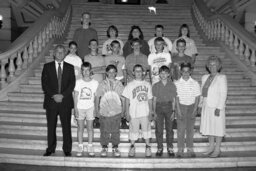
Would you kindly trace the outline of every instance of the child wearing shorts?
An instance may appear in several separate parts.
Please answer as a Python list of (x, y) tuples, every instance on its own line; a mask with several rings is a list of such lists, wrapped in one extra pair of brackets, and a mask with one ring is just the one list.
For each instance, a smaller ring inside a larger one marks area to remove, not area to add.
[(95, 95), (98, 85), (97, 81), (91, 78), (91, 71), (92, 67), (90, 63), (88, 62), (84, 62), (81, 67), (82, 79), (80, 79), (76, 81), (76, 85), (74, 89), (74, 104), (75, 116), (77, 120), (78, 124), (77, 134), (78, 140), (78, 149), (77, 156), (82, 156), (84, 148), (83, 143), (84, 122), (86, 120), (88, 136), (88, 144), (87, 149), (89, 156), (95, 156), (94, 151), (92, 141), (93, 143), (93, 128), (94, 112), (95, 104), (94, 106)]

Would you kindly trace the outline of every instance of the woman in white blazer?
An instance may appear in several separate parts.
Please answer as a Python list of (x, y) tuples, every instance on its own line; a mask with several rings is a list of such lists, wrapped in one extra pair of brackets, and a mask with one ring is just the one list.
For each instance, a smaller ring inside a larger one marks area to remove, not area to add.
[(204, 135), (208, 136), (209, 142), (209, 148), (204, 154), (210, 157), (219, 157), (221, 152), (220, 149), (222, 139), (225, 134), (225, 107), (227, 95), (227, 79), (225, 75), (219, 73), (222, 67), (220, 58), (216, 56), (210, 56), (207, 61), (206, 67), (210, 74), (207, 74), (202, 77), (202, 84), (201, 88), (202, 96), (202, 106), (201, 119), (200, 132)]

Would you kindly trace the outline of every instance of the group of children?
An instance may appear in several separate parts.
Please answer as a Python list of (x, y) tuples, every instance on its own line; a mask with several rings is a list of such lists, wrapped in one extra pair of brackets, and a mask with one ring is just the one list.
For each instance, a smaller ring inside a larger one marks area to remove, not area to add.
[[(157, 149), (156, 156), (163, 156), (163, 129), (166, 128), (166, 134), (167, 152), (170, 157), (176, 156), (173, 149), (173, 124), (174, 118), (177, 118), (178, 151), (176, 157), (183, 157), (185, 148), (184, 144), (186, 132), (186, 139), (187, 155), (191, 157), (196, 157), (193, 148), (193, 130), (200, 92), (199, 83), (190, 77), (193, 66), (193, 62), (190, 57), (184, 54), (186, 43), (185, 39), (179, 39), (176, 43), (178, 53), (171, 57), (170, 53), (164, 51), (165, 46), (165, 42), (162, 37), (158, 37), (154, 41), (156, 52), (152, 53), (148, 57), (140, 52), (141, 44), (140, 39), (135, 38), (131, 41), (131, 45), (133, 52), (125, 58), (119, 54), (121, 47), (119, 42), (114, 39), (111, 43), (111, 47), (112, 53), (105, 57), (98, 54), (98, 44), (97, 40), (93, 39), (89, 41), (89, 47), (92, 52), (84, 57), (84, 63), (76, 54), (77, 43), (73, 42), (69, 44), (70, 54), (66, 57), (65, 61), (77, 66), (81, 65), (81, 71), (75, 67), (77, 79), (74, 91), (74, 113), (78, 126), (77, 132), (78, 142), (78, 149), (77, 156), (82, 156), (84, 151), (83, 138), (84, 129), (86, 120), (86, 126), (88, 134), (88, 143), (87, 150), (89, 156), (95, 156), (93, 145), (94, 130), (93, 127), (93, 121), (95, 117), (99, 118), (100, 126), (100, 141), (102, 148), (100, 155), (104, 157), (108, 155), (108, 145), (110, 141), (112, 145), (113, 156), (119, 157), (121, 153), (118, 148), (120, 141), (120, 127), (121, 118), (124, 116), (129, 123), (129, 139), (131, 144), (128, 156), (133, 157), (136, 153), (135, 143), (141, 134), (145, 141), (146, 146), (145, 151), (145, 157), (151, 157), (151, 121), (155, 120), (156, 126), (155, 130), (157, 145)], [(70, 58), (77, 59), (71, 61)]]

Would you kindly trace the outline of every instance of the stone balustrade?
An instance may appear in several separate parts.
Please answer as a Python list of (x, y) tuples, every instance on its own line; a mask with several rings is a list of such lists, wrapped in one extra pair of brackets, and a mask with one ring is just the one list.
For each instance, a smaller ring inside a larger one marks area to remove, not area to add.
[(233, 51), (235, 55), (239, 56), (240, 60), (246, 63), (251, 69), (255, 70), (256, 68), (255, 64), (256, 60), (255, 54), (256, 46), (255, 42), (251, 36), (243, 30), (238, 28), (242, 26), (234, 25), (232, 24), (236, 24), (233, 22), (226, 16), (216, 14), (210, 17), (204, 14), (203, 13), (200, 8), (199, 8), (197, 3), (194, 3), (192, 7), (192, 11), (194, 15), (196, 20), (206, 36), (210, 40), (216, 40), (224, 42), (227, 47), (228, 47)]
[(51, 39), (57, 38), (61, 38), (64, 33), (71, 15), (71, 6), (69, 6), (66, 11), (63, 17), (58, 16), (56, 12), (52, 11), (42, 16), (42, 19), (35, 23), (34, 26), (24, 33), (14, 44), (9, 50), (1, 54), (0, 55), (1, 70), (0, 71), (0, 90), (6, 87), (14, 81), (23, 71), (27, 69), (29, 65), (33, 62), (33, 60), (39, 56), (39, 54)]

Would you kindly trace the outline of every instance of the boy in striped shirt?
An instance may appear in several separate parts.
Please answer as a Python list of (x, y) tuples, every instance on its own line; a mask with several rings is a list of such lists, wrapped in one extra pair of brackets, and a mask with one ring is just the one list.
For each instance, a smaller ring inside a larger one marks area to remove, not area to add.
[(183, 157), (184, 150), (185, 132), (186, 134), (186, 143), (187, 153), (188, 157), (195, 157), (195, 154), (193, 150), (193, 145), (194, 127), (197, 110), (197, 108), (199, 100), (200, 92), (200, 88), (199, 83), (192, 78), (191, 77), (191, 71), (192, 67), (190, 63), (183, 63), (180, 65), (181, 69), (181, 78), (175, 82), (175, 83), (177, 90), (177, 97), (176, 101), (177, 111), (177, 130), (178, 146), (178, 150), (177, 157)]

